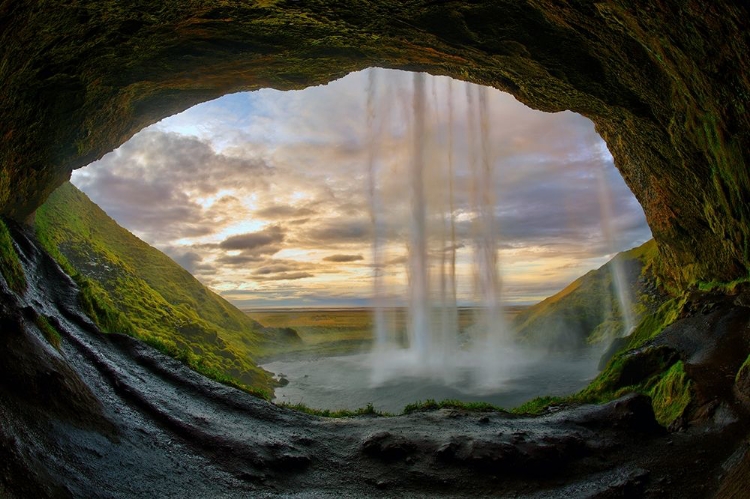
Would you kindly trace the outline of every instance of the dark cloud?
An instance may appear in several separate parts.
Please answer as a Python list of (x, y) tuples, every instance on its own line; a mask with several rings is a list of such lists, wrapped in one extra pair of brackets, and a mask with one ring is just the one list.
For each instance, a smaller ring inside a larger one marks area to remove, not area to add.
[(314, 267), (312, 264), (304, 262), (299, 262), (291, 260), (267, 260), (264, 265), (255, 270), (254, 275), (266, 275), (310, 269)]
[(300, 208), (298, 207), (279, 205), (279, 206), (274, 205), (254, 212), (254, 215), (260, 218), (269, 220), (282, 219), (305, 217), (317, 213), (313, 210), (305, 207)]
[(233, 250), (256, 251), (271, 247), (273, 245), (283, 242), (285, 238), (285, 231), (279, 226), (274, 226), (255, 232), (232, 236), (219, 243), (220, 248), (226, 250)]
[(341, 263), (345, 263), (359, 261), (363, 260), (363, 256), (358, 254), (358, 255), (335, 254), (324, 258), (323, 257), (323, 261), (330, 262)]
[(283, 273), (274, 274), (267, 276), (259, 277), (261, 276), (256, 277), (255, 280), (268, 281), (279, 281), (296, 280), (315, 277), (315, 275), (307, 272), (281, 272)]
[(371, 221), (361, 218), (347, 219), (339, 217), (331, 221), (326, 221), (315, 227), (305, 231), (301, 234), (309, 241), (313, 241), (323, 246), (328, 245), (333, 245), (341, 243), (369, 242), (371, 235)]
[[(216, 262), (221, 265), (224, 265), (232, 267), (239, 266), (245, 266), (252, 263), (258, 263), (264, 261), (264, 257), (259, 255), (241, 253), (237, 255), (223, 255), (217, 258)], [(269, 252), (273, 251), (273, 253), (278, 252), (280, 248), (272, 248), (268, 248)]]
[(287, 224), (297, 226), (307, 224), (310, 220), (310, 218), (305, 218), (301, 219), (291, 220), (286, 221)]

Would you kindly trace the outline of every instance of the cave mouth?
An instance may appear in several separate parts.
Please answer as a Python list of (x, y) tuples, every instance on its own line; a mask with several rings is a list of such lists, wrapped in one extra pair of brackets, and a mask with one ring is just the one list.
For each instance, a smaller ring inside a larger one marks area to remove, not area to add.
[[(408, 399), (441, 398), (489, 401), (509, 408), (537, 395), (572, 393), (596, 374), (596, 360), (603, 347), (582, 348), (581, 331), (570, 331), (570, 345), (557, 337), (530, 347), (484, 345), (490, 335), (513, 336), (511, 322), (518, 311), (555, 293), (587, 271), (602, 265), (616, 253), (645, 242), (650, 236), (642, 211), (615, 168), (608, 151), (588, 120), (571, 112), (550, 114), (532, 110), (502, 92), (443, 77), (423, 76), (423, 116), (415, 115), (413, 81), (419, 74), (372, 68), (323, 86), (294, 92), (264, 91), (234, 94), (195, 107), (141, 131), (133, 139), (99, 161), (74, 173), (73, 181), (120, 224), (164, 252), (200, 280), (258, 320), (279, 327), (291, 326), (265, 313), (280, 308), (303, 310), (367, 308), (371, 315), (330, 334), (352, 343), (333, 353), (353, 356), (309, 365), (319, 373), (335, 373), (339, 380), (349, 378), (350, 394), (312, 396), (310, 389), (330, 386), (332, 381), (308, 376), (300, 365), (277, 358), (265, 367), (292, 383), (277, 390), (277, 400), (293, 403), (305, 400), (315, 407), (356, 409), (371, 400), (394, 399), (377, 409), (398, 412)], [(425, 175), (420, 179), (423, 251), (419, 257), (425, 277), (421, 311), (429, 324), (414, 326), (414, 257), (414, 185), (409, 185), (416, 138), (424, 149)], [(312, 332), (319, 325), (305, 324), (299, 329), (303, 342), (319, 346), (337, 341)], [(382, 355), (385, 345), (400, 363), (392, 364), (362, 353), (370, 341)], [(452, 341), (437, 338), (433, 332), (444, 327), (447, 307), (453, 311)], [(477, 279), (491, 273), (496, 288), (482, 294)], [(422, 353), (431, 359), (415, 362), (414, 349), (418, 342), (429, 342)], [(477, 261), (482, 252), (495, 254), (493, 268)], [(446, 305), (446, 282), (453, 283), (452, 305)], [(544, 355), (553, 350), (571, 354), (561, 360)], [(399, 378), (412, 380), (409, 390), (397, 384)], [(449, 252), (455, 264), (450, 273), (446, 266)], [(474, 354), (457, 355), (474, 343)], [(421, 137), (414, 135), (421, 117)], [(346, 328), (360, 330), (348, 338)]]

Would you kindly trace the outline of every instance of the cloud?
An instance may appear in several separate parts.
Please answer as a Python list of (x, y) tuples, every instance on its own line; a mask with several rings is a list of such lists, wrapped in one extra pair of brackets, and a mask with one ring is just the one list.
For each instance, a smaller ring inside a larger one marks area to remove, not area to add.
[(305, 217), (317, 213), (313, 210), (305, 207), (296, 207), (285, 205), (274, 205), (255, 211), (254, 215), (260, 218), (270, 220), (280, 219), (297, 218)]
[(335, 254), (324, 258), (323, 257), (323, 261), (330, 262), (341, 263), (345, 263), (359, 261), (363, 260), (363, 256), (358, 254), (358, 255)]
[(400, 256), (398, 256), (391, 259), (386, 262), (387, 265), (397, 265), (404, 264), (408, 263), (408, 256), (404, 255)]
[(365, 243), (369, 242), (371, 235), (371, 222), (360, 217), (349, 219), (340, 217), (331, 221), (322, 222), (317, 226), (309, 229), (302, 232), (301, 237), (310, 241), (314, 241), (322, 245), (336, 245), (342, 243), (350, 243), (354, 242)]
[(275, 244), (283, 242), (285, 238), (285, 231), (279, 226), (273, 226), (261, 231), (232, 236), (219, 243), (220, 248), (226, 250), (242, 250), (250, 252), (261, 251), (270, 247)]
[(255, 280), (270, 281), (279, 281), (296, 280), (315, 277), (315, 275), (307, 272), (284, 272), (280, 273), (262, 277), (256, 277)]
[[(264, 261), (264, 257), (259, 255), (241, 253), (237, 255), (223, 255), (217, 258), (216, 262), (221, 265), (233, 267), (242, 266), (246, 266), (249, 264), (256, 263)], [(268, 254), (273, 254), (279, 251), (280, 248), (267, 247)]]
[(249, 188), (264, 190), (267, 178), (273, 176), (273, 169), (260, 157), (242, 158), (232, 157), (216, 152), (209, 143), (196, 138), (153, 129), (146, 129), (100, 160), (74, 173), (72, 181), (119, 223), (153, 244), (167, 245), (180, 238), (192, 238), (210, 235), (233, 221), (237, 217), (245, 216), (238, 199), (226, 195), (212, 204), (201, 202), (202, 198), (214, 196), (227, 186), (242, 184)]

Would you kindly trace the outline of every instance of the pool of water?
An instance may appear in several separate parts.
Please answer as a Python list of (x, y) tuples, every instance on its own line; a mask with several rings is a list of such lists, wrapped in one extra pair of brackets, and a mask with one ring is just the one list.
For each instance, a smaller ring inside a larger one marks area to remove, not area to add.
[(406, 359), (399, 359), (398, 353), (383, 357), (367, 353), (342, 356), (274, 361), (260, 366), (287, 379), (290, 383), (275, 390), (275, 402), (302, 403), (316, 409), (357, 409), (371, 403), (377, 410), (399, 414), (406, 405), (417, 401), (455, 399), (466, 401), (485, 401), (501, 407), (510, 409), (538, 396), (572, 394), (584, 387), (597, 375), (598, 352), (592, 352), (570, 355), (524, 355), (516, 351), (506, 362), (498, 363), (506, 368), (488, 373), (485, 379), (476, 379), (476, 370), (468, 356), (464, 361), (452, 362), (450, 371), (441, 376), (440, 367), (418, 368)]

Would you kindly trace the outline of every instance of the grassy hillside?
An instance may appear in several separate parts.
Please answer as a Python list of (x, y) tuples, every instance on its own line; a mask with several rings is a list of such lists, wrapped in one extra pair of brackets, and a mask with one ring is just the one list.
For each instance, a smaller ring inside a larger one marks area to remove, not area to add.
[(122, 228), (72, 184), (67, 183), (60, 187), (36, 213), (36, 231), (40, 242), (76, 280), (81, 288), (81, 302), (92, 318), (106, 331), (131, 334), (185, 362), (197, 370), (217, 379), (263, 394), (271, 389), (273, 382), (268, 373), (257, 367), (255, 361), (263, 347), (284, 342), (283, 331), (263, 327), (197, 281), (194, 277), (168, 257)]
[(598, 269), (589, 272), (572, 283), (563, 290), (518, 314), (513, 322), (517, 332), (521, 338), (532, 343), (548, 345), (551, 349), (568, 349), (609, 340), (624, 334), (624, 323), (615, 289), (612, 268), (616, 259), (622, 267), (633, 313), (634, 324), (638, 323), (644, 313), (654, 311), (665, 298), (656, 288), (655, 281), (650, 275), (657, 254), (656, 243), (652, 240), (639, 247), (619, 254), (614, 259)]

